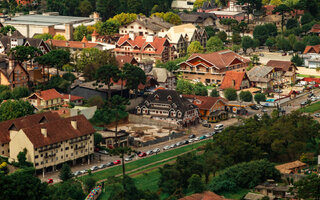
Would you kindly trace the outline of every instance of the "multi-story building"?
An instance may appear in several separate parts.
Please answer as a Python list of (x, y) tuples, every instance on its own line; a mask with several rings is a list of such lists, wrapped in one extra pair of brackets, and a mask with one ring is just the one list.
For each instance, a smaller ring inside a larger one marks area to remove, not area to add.
[(152, 16), (148, 18), (147, 17), (138, 15), (136, 20), (130, 23), (119, 27), (119, 33), (123, 35), (129, 34), (131, 32), (135, 33), (136, 35), (143, 36), (152, 35), (156, 35), (160, 32), (164, 32), (168, 31), (170, 27), (174, 26), (174, 25), (164, 21), (163, 19), (156, 16)]
[(116, 48), (114, 50), (116, 56), (121, 55), (132, 55), (139, 62), (143, 60), (150, 60), (154, 61), (158, 60), (162, 62), (166, 62), (174, 58), (174, 47), (171, 46), (167, 38), (161, 38), (153, 35), (141, 36), (137, 36), (132, 32), (128, 34), (121, 37), (116, 44)]
[(95, 131), (89, 121), (82, 115), (66, 118), (60, 118), (58, 113), (46, 112), (6, 121), (0, 123), (0, 155), (9, 158), (9, 161), (17, 161), (17, 155), (26, 149), (26, 160), (32, 163), (36, 170), (50, 171), (61, 165), (63, 163), (70, 161), (74, 163), (81, 161), (86, 158), (90, 158), (94, 151), (93, 135)]
[(37, 91), (25, 99), (31, 103), (37, 110), (41, 110), (50, 108), (60, 106), (63, 104), (63, 95), (62, 95), (54, 89), (48, 89), (50, 90), (38, 91)]
[(160, 89), (153, 93), (149, 95), (143, 103), (136, 107), (136, 114), (139, 115), (150, 116), (150, 118), (167, 122), (184, 126), (190, 125), (197, 124), (199, 120), (199, 112), (197, 106), (194, 105), (177, 92), (173, 90), (162, 90)]
[(179, 12), (179, 17), (180, 17), (183, 24), (187, 24), (190, 23), (196, 26), (196, 25), (202, 27), (211, 26), (215, 26), (216, 24), (217, 16), (213, 13), (187, 13), (181, 12), (180, 14)]
[(157, 81), (157, 85), (160, 87), (162, 87), (171, 90), (175, 90), (176, 86), (176, 79), (177, 79), (175, 75), (171, 72), (164, 68), (153, 68), (150, 73), (145, 74), (148, 75), (146, 76), (152, 78)]
[(276, 74), (273, 67), (269, 66), (256, 66), (246, 73), (247, 74), (251, 83), (251, 86), (261, 88), (263, 92), (271, 91), (273, 87), (273, 80), (276, 79)]
[(192, 11), (193, 9), (194, 2), (197, 0), (173, 0), (171, 6), (172, 9), (181, 11), (185, 10)]
[(182, 72), (182, 77), (195, 82), (199, 81), (205, 84), (210, 84), (214, 83), (220, 85), (226, 72), (231, 71), (244, 72), (250, 61), (243, 57), (230, 50), (224, 50), (205, 54), (198, 53), (192, 54), (186, 61), (179, 64), (180, 66), (179, 72)]
[(235, 88), (233, 89), (240, 90), (251, 87), (250, 86), (250, 82), (246, 72), (228, 71), (225, 74), (225, 75), (221, 84), (220, 89)]
[(271, 60), (270, 59), (266, 65), (267, 66), (273, 67), (275, 72), (276, 72), (276, 76), (275, 78), (274, 85), (279, 85), (283, 86), (285, 85), (289, 85), (296, 82), (296, 76), (297, 72), (296, 71), (298, 70), (294, 63), (290, 61)]
[(313, 68), (314, 69), (318, 67), (320, 67), (320, 45), (316, 45), (312, 46), (306, 46), (306, 47), (303, 53), (304, 65), (305, 66), (309, 68)]

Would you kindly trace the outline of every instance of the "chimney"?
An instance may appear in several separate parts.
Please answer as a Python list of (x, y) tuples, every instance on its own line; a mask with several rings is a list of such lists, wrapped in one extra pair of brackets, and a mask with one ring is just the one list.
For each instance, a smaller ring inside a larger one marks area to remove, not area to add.
[(98, 12), (94, 12), (93, 15), (94, 22), (96, 22), (100, 21), (100, 17)]
[(69, 42), (67, 40), (66, 42), (66, 46), (69, 46)]
[(71, 122), (72, 127), (75, 129), (77, 129), (77, 121), (73, 120)]
[(72, 23), (69, 23), (65, 24), (65, 34), (66, 40), (72, 40), (73, 38), (73, 24)]
[(9, 56), (8, 70), (11, 71), (13, 70), (15, 63), (14, 57), (13, 59), (12, 56)]
[(149, 34), (148, 36), (147, 34), (146, 41), (147, 42), (153, 42), (154, 40), (154, 35), (153, 34)]
[(130, 40), (134, 40), (135, 38), (134, 32), (132, 31), (130, 31), (129, 34), (129, 38)]
[(46, 127), (42, 127), (41, 130), (41, 134), (45, 137), (47, 137), (47, 128)]

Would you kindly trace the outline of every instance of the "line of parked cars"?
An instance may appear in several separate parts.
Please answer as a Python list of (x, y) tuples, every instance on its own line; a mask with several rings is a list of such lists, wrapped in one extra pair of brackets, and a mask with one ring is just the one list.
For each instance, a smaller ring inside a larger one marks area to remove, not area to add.
[[(92, 171), (95, 171), (99, 169), (104, 169), (102, 168), (110, 167), (112, 166), (121, 164), (121, 161), (120, 160), (116, 160), (113, 162), (109, 162), (105, 164), (102, 164), (98, 166), (93, 166), (89, 169)], [(75, 176), (76, 176), (87, 173), (90, 170), (84, 169), (86, 170), (77, 171), (72, 174)]]

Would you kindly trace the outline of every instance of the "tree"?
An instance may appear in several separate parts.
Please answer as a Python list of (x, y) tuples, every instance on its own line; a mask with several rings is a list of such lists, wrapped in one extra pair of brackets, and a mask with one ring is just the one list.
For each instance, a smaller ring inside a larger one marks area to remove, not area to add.
[(195, 95), (204, 96), (208, 96), (208, 91), (206, 87), (206, 86), (203, 85), (203, 83), (199, 82), (195, 84), (194, 87), (194, 93)]
[(291, 61), (292, 62), (297, 66), (302, 66), (303, 64), (303, 60), (298, 54), (294, 54), (296, 55), (292, 56)]
[(213, 88), (210, 94), (211, 97), (219, 97), (220, 96), (219, 93), (215, 87), (214, 90)]
[(278, 35), (276, 34), (278, 34), (276, 25), (273, 23), (266, 23), (268, 24), (264, 24), (265, 29), (267, 30), (267, 35), (270, 37), (274, 37)]
[(300, 19), (301, 23), (301, 25), (304, 25), (310, 23), (314, 18), (310, 13), (306, 13), (301, 17), (301, 21)]
[(260, 59), (258, 55), (254, 55), (250, 57), (250, 59), (252, 63), (253, 65), (254, 63), (254, 65), (259, 63)]
[(27, 166), (27, 157), (26, 159), (27, 149), (25, 148), (24, 147), (23, 151), (19, 152), (17, 156), (18, 162), (20, 167), (24, 167)]
[(237, 53), (241, 48), (241, 46), (239, 45), (232, 45), (231, 50)]
[[(131, 155), (132, 152), (133, 154), (133, 150), (131, 148), (127, 147), (123, 147), (117, 146), (116, 148), (112, 149), (109, 150), (110, 155), (115, 156), (119, 156), (121, 158), (122, 162), (122, 174), (124, 178), (125, 176), (125, 161), (124, 159), (125, 155)], [(125, 185), (124, 181), (123, 183), (123, 187), (126, 188)]]
[(277, 42), (277, 48), (284, 51), (285, 52), (286, 52), (292, 49), (290, 45), (290, 44), (289, 40), (288, 40), (283, 37), (282, 37), (278, 39)]
[(241, 42), (241, 38), (240, 34), (236, 33), (235, 32), (232, 36), (232, 40), (233, 44), (240, 44)]
[(293, 50), (294, 44), (295, 44), (297, 40), (295, 35), (294, 34), (290, 34), (288, 37), (288, 42), (289, 40), (290, 45), (292, 48)]
[(41, 39), (45, 41), (47, 41), (49, 39), (53, 39), (53, 36), (51, 34), (47, 33), (42, 33), (44, 34), (34, 35), (34, 37), (32, 38)]
[(164, 14), (164, 18), (163, 18), (166, 22), (176, 25), (180, 25), (182, 22), (179, 16), (179, 15), (176, 14), (172, 12), (168, 12)]
[(205, 29), (207, 33), (209, 39), (210, 38), (212, 37), (215, 36), (215, 32), (216, 32), (214, 28), (211, 26), (205, 26)]
[(91, 39), (91, 36), (92, 32), (89, 32), (87, 28), (87, 27), (82, 24), (82, 25), (76, 27), (73, 34), (73, 37), (75, 41), (80, 41), (82, 40), (84, 36), (89, 40)]
[(202, 7), (203, 3), (207, 1), (208, 0), (196, 0), (193, 5), (193, 8), (197, 8), (195, 9)]
[(60, 171), (59, 176), (60, 180), (65, 181), (67, 181), (73, 177), (73, 174), (72, 174), (70, 166), (68, 164), (64, 163), (62, 166), (62, 167)]
[(97, 146), (101, 144), (99, 143), (101, 143), (103, 138), (101, 134), (99, 133), (94, 133), (94, 146)]
[(309, 175), (301, 180), (300, 180), (295, 183), (294, 184), (294, 188), (297, 192), (297, 197), (300, 199), (320, 199), (320, 179), (318, 175), (313, 173), (310, 175)]
[(242, 36), (242, 40), (241, 45), (245, 54), (247, 53), (247, 49), (252, 47), (253, 46), (253, 42), (252, 38), (248, 36), (244, 36), (243, 38)]
[(75, 75), (73, 73), (69, 72), (68, 73), (64, 73), (62, 77), (64, 79), (71, 82), (72, 83), (77, 79)]
[(212, 37), (207, 41), (207, 43), (206, 48), (208, 52), (214, 52), (219, 51), (224, 49), (224, 44), (220, 38), (216, 36)]
[(52, 199), (61, 200), (65, 199), (72, 200), (78, 200), (85, 199), (86, 196), (83, 191), (80, 183), (75, 181), (70, 181), (72, 180), (68, 181), (65, 181), (58, 184), (50, 185), (52, 186), (48, 187), (49, 191), (49, 197)]
[(311, 45), (312, 46), (320, 44), (320, 38), (318, 36), (314, 35), (312, 36), (305, 36), (303, 39), (304, 43), (305, 41), (307, 45)]
[(239, 95), (240, 99), (245, 102), (251, 102), (253, 98), (253, 97), (250, 91), (241, 91)]
[(238, 28), (240, 32), (240, 34), (241, 32), (244, 37), (244, 33), (248, 30), (248, 24), (246, 22), (242, 21), (238, 24)]
[(287, 13), (291, 11), (292, 9), (285, 5), (286, 4), (282, 4), (274, 8), (274, 10), (272, 12), (273, 14), (278, 13), (281, 15), (281, 30), (283, 34), (284, 21), (285, 23), (284, 18), (285, 13)]
[(18, 99), (29, 96), (30, 92), (28, 88), (23, 86), (19, 87), (15, 87), (12, 92), (12, 94), (13, 98)]
[(304, 51), (306, 46), (305, 43), (304, 43), (300, 41), (296, 41), (293, 46), (294, 51), (298, 51), (303, 52)]
[(78, 8), (79, 8), (81, 15), (81, 16), (85, 17), (89, 16), (92, 12), (93, 9), (91, 4), (88, 0), (85, 0), (81, 1)]
[(205, 190), (205, 186), (203, 182), (202, 181), (200, 176), (196, 174), (193, 174), (188, 180), (189, 185), (188, 188), (191, 191), (195, 193), (200, 193), (204, 191)]
[(278, 6), (282, 4), (282, 1), (280, 0), (271, 0), (270, 3), (272, 5)]
[(228, 88), (223, 91), (224, 93), (224, 97), (230, 101), (233, 101), (237, 100), (237, 94), (235, 89), (233, 88)]
[(203, 53), (204, 49), (203, 46), (201, 46), (200, 42), (196, 41), (194, 41), (188, 46), (187, 51), (188, 55), (190, 55), (194, 53)]
[(54, 49), (48, 53), (41, 56), (42, 57), (37, 57), (35, 61), (44, 66), (56, 67), (57, 75), (59, 75), (59, 70), (61, 70), (62, 66), (70, 62), (70, 52), (60, 49)]
[(115, 17), (109, 19), (108, 21), (111, 20), (113, 20), (119, 24), (120, 26), (131, 23), (132, 22), (137, 19), (137, 14), (133, 13), (120, 13), (122, 14), (118, 14), (114, 16)]
[(266, 26), (262, 25), (258, 25), (256, 26), (255, 27), (253, 33), (254, 38), (259, 40), (260, 44), (260, 45), (264, 45), (264, 44), (269, 36), (265, 33), (268, 33), (268, 30)]
[(254, 100), (259, 104), (261, 102), (265, 102), (266, 100), (266, 96), (262, 93), (258, 93), (254, 96)]
[(119, 32), (119, 26), (120, 26), (119, 22), (115, 20), (110, 19), (108, 20), (102, 24), (101, 31), (99, 32), (100, 34), (113, 35)]
[(31, 60), (37, 56), (41, 55), (43, 53), (40, 50), (35, 47), (31, 46), (17, 46), (11, 49), (10, 50), (10, 54), (13, 54), (15, 59), (20, 65), (24, 62), (30, 60)]
[(299, 21), (298, 23), (297, 19), (293, 18), (289, 18), (291, 19), (288, 19), (286, 25), (286, 29), (291, 29), (299, 27)]
[(61, 40), (66, 41), (66, 40), (65, 36), (64, 36), (60, 34), (56, 34), (53, 38), (55, 40)]
[(10, 31), (10, 35), (14, 33), (16, 30), (16, 28), (14, 26), (8, 25), (3, 27), (0, 29), (0, 34), (5, 35), (3, 36), (7, 36)]
[(128, 10), (129, 12), (134, 13), (141, 13), (143, 8), (143, 6), (141, 0), (128, 0), (127, 2)]
[(222, 31), (220, 31), (216, 34), (217, 36), (218, 37), (224, 42), (228, 41), (227, 40), (227, 36), (226, 32)]
[(83, 72), (86, 66), (91, 66), (99, 62), (99, 59), (101, 52), (99, 49), (93, 48), (84, 48), (78, 55), (78, 57), (76, 61), (76, 67), (78, 71)]
[(234, 25), (238, 25), (238, 21), (234, 19), (230, 19), (228, 18), (226, 19), (220, 19), (220, 24), (222, 24), (228, 26), (228, 27), (227, 31), (230, 32), (233, 26), (234, 27), (238, 27)]
[(249, 18), (251, 13), (252, 15), (255, 10), (260, 10), (262, 5), (262, 1), (260, 0), (237, 0), (237, 3), (241, 5), (243, 5), (247, 4), (247, 10), (246, 8), (248, 22), (247, 22), (249, 25)]
[(260, 46), (260, 43), (258, 39), (253, 39), (252, 48), (252, 49), (255, 53), (256, 48)]
[(266, 43), (265, 43), (269, 50), (270, 51), (274, 46), (275, 48), (276, 42), (275, 38), (271, 37), (269, 37), (266, 41)]
[[(144, 85), (146, 82), (146, 77), (145, 73), (141, 68), (131, 64), (126, 63), (123, 68), (123, 71), (126, 82), (126, 87), (131, 90), (135, 92), (138, 90), (140, 84)], [(119, 71), (118, 74), (119, 76)]]
[(0, 105), (0, 121), (4, 121), (12, 119), (14, 119), (28, 115), (34, 114), (34, 107), (28, 102), (20, 100), (12, 101), (10, 100), (5, 102)]
[(88, 193), (92, 190), (96, 183), (96, 180), (93, 178), (89, 176), (90, 177), (87, 177), (84, 181), (84, 183), (86, 190)]
[(98, 96), (93, 96), (88, 99), (88, 105), (91, 106), (97, 106), (97, 109), (99, 109), (103, 107), (104, 105), (104, 101), (101, 96), (96, 95)]
[(180, 93), (181, 94), (192, 94), (193, 92), (193, 84), (191, 83), (187, 80), (182, 79), (177, 81), (176, 91)]

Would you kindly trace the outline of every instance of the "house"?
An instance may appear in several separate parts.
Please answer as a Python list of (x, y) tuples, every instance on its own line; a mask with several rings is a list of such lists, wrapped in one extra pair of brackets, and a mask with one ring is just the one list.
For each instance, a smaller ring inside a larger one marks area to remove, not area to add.
[(47, 44), (52, 47), (56, 48), (69, 49), (72, 54), (78, 50), (82, 51), (80, 50), (87, 48), (96, 48), (100, 50), (102, 50), (103, 49), (101, 44), (96, 43), (88, 42), (88, 40), (84, 37), (82, 41), (72, 41), (56, 40), (50, 39), (46, 41)]
[(63, 103), (63, 96), (58, 92), (54, 89), (48, 89), (50, 90), (38, 91), (37, 91), (29, 96), (30, 97), (26, 97), (26, 100), (31, 104), (38, 110), (41, 110), (56, 107), (61, 106)]
[(295, 174), (299, 172), (299, 170), (301, 170), (307, 167), (308, 165), (298, 160), (293, 162), (292, 162), (279, 165), (275, 166), (276, 169), (280, 171), (281, 174)]
[(199, 108), (199, 112), (201, 120), (205, 120), (208, 122), (216, 122), (227, 119), (228, 118), (227, 107), (228, 100), (225, 99), (221, 97), (200, 96), (192, 95), (183, 95), (183, 97), (187, 98), (187, 99)]
[(270, 90), (273, 88), (273, 81), (276, 77), (276, 75), (274, 72), (274, 68), (269, 66), (256, 66), (247, 72), (248, 77), (251, 83), (251, 86), (261, 88), (263, 92), (267, 92), (265, 91)]
[(239, 21), (239, 22), (244, 20), (245, 18), (245, 13), (236, 11), (229, 11), (218, 10), (214, 11), (210, 11), (210, 13), (216, 14), (214, 15), (219, 19), (233, 19)]
[(118, 55), (117, 57), (116, 55), (116, 60), (118, 64), (119, 69), (120, 68), (123, 68), (124, 64), (129, 63), (127, 64), (137, 65), (138, 63), (138, 61), (133, 57), (135, 56), (129, 55)]
[(251, 192), (250, 192), (245, 195), (244, 200), (261, 200), (264, 196), (264, 195)]
[(161, 37), (163, 37), (167, 38), (171, 45), (173, 45), (177, 53), (177, 57), (181, 57), (185, 56), (187, 52), (187, 48), (190, 44), (191, 42), (195, 41), (199, 41), (203, 47), (206, 47), (206, 43), (208, 38), (208, 36), (205, 30), (203, 29), (197, 29), (194, 24), (189, 23), (188, 24), (184, 24), (176, 26), (171, 27), (167, 32), (157, 34)]
[(271, 199), (294, 199), (295, 195), (292, 195), (290, 191), (290, 188), (294, 186), (284, 185), (280, 185), (273, 183), (267, 183), (269, 182), (256, 186), (254, 189), (254, 192), (259, 193), (265, 196), (268, 196), (270, 200)]
[(246, 72), (228, 71), (225, 74), (225, 75), (221, 84), (220, 89), (235, 88), (233, 89), (240, 90), (251, 87), (250, 86), (250, 82)]
[(173, 0), (171, 6), (172, 9), (182, 11), (184, 10), (191, 11), (193, 10), (193, 5), (196, 0)]
[(137, 14), (137, 19), (129, 24), (123, 25), (119, 27), (119, 34), (125, 35), (130, 33), (132, 32), (137, 35), (142, 36), (152, 35), (156, 35), (160, 32), (165, 32), (169, 30), (174, 25), (164, 21), (162, 18), (156, 16), (152, 16), (148, 18), (144, 16), (138, 15)]
[(304, 65), (305, 66), (309, 68), (313, 68), (314, 69), (318, 67), (320, 67), (320, 45), (316, 45), (312, 46), (306, 46), (306, 47), (303, 53)]
[(57, 166), (61, 166), (63, 163), (71, 161), (74, 165), (77, 162), (82, 162), (85, 158), (90, 159), (94, 152), (94, 148), (93, 135), (95, 131), (89, 121), (83, 115), (66, 118), (62, 118), (56, 113), (46, 112), (37, 114), (26, 116), (12, 120), (5, 121), (0, 123), (0, 147), (2, 156), (8, 157), (10, 162), (18, 161), (17, 157), (19, 153), (25, 149), (27, 150), (26, 157), (27, 161), (32, 163), (34, 168), (38, 171), (43, 170), (43, 174), (46, 171), (54, 171)]
[(214, 193), (210, 191), (206, 191), (202, 193), (196, 193), (189, 196), (185, 196), (185, 197), (178, 199), (181, 200), (225, 200), (227, 199)]
[(320, 24), (314, 24), (310, 31), (309, 32), (309, 33), (314, 34), (320, 36)]
[[(129, 146), (129, 133), (123, 130), (118, 131), (117, 133), (117, 137), (116, 139), (116, 134), (114, 130), (112, 130), (106, 129), (108, 130), (98, 131), (102, 136), (102, 140), (100, 144), (102, 146), (108, 148), (113, 148), (117, 145), (115, 144), (118, 143), (119, 146), (124, 147)], [(117, 141), (116, 140), (117, 138)]]
[(203, 54), (204, 53), (196, 53), (191, 55), (186, 61), (179, 64), (180, 66), (179, 72), (182, 72), (182, 77), (189, 80), (194, 81), (199, 81), (207, 85), (210, 84), (216, 84), (220, 85), (222, 82), (224, 76), (227, 71), (231, 71), (244, 72), (250, 61), (243, 57), (230, 50), (224, 50), (216, 52)]
[(150, 73), (146, 74), (149, 78), (150, 77), (154, 78), (157, 82), (159, 87), (162, 87), (171, 90), (175, 90), (176, 86), (176, 76), (171, 72), (164, 68), (153, 68)]
[(85, 99), (81, 96), (76, 96), (69, 94), (62, 94), (62, 98), (63, 102), (68, 103), (72, 103), (76, 106), (82, 105), (83, 103), (83, 99)]
[(185, 98), (183, 97), (177, 92), (173, 90), (162, 90), (160, 89), (151, 94), (147, 97), (143, 103), (136, 107), (135, 111), (137, 115), (147, 116), (153, 119), (164, 121), (170, 123), (177, 124), (182, 126), (186, 126), (190, 125), (197, 124), (199, 120), (199, 115), (197, 106), (194, 105)]
[(199, 27), (214, 26), (216, 25), (216, 21), (217, 17), (214, 13), (188, 13), (180, 12), (178, 14), (183, 24), (187, 24), (190, 23), (196, 26), (197, 24)]
[(209, 0), (211, 1), (207, 1), (203, 2), (202, 8), (201, 6), (199, 9), (198, 7), (197, 12), (203, 12), (207, 13), (211, 11), (219, 10), (219, 9), (214, 0)]
[(294, 63), (290, 61), (271, 60), (270, 59), (266, 65), (266, 66), (270, 66), (274, 68), (276, 75), (275, 79), (277, 80), (273, 83), (276, 85), (289, 85), (296, 82), (296, 76), (297, 72), (296, 71), (298, 70)]
[(116, 48), (114, 50), (116, 56), (121, 55), (129, 55), (133, 56), (139, 62), (143, 60), (148, 60), (166, 62), (174, 58), (174, 48), (170, 46), (169, 41), (165, 38), (161, 38), (153, 35), (141, 36), (137, 36), (132, 32), (128, 34), (121, 37), (116, 44)]
[(37, 5), (38, 4), (36, 0), (16, 0), (17, 5), (21, 5), (25, 6), (28, 5)]

